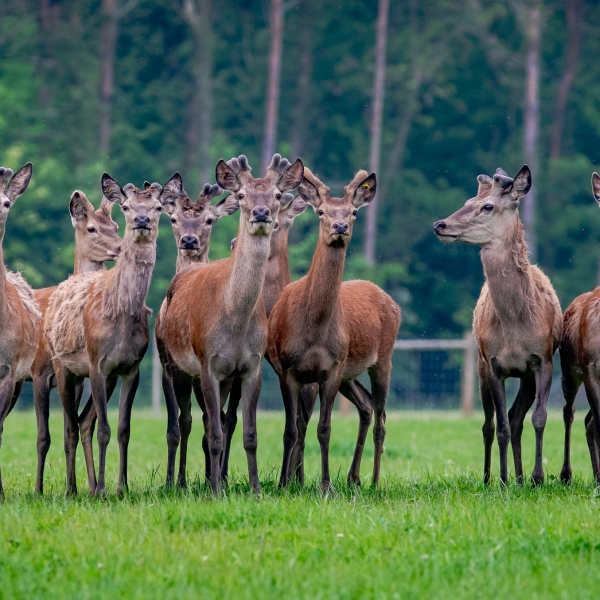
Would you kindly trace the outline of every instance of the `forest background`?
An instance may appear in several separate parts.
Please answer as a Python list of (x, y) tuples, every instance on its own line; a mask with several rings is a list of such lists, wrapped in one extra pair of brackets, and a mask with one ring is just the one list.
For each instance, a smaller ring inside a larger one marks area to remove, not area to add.
[[(35, 287), (54, 285), (67, 277), (73, 267), (73, 231), (67, 210), (71, 191), (81, 188), (97, 206), (100, 200), (100, 175), (106, 170), (121, 183), (164, 182), (178, 170), (191, 197), (195, 197), (204, 181), (213, 182), (217, 159), (246, 154), (256, 174), (273, 149), (293, 160), (298, 157), (338, 193), (359, 168), (378, 168), (378, 204), (361, 212), (349, 250), (345, 278), (369, 278), (386, 289), (403, 308), (402, 337), (457, 337), (470, 328), (471, 314), (484, 277), (476, 248), (438, 243), (432, 232), (432, 222), (450, 214), (476, 193), (476, 176), (502, 167), (513, 176), (525, 161), (532, 165), (535, 189), (521, 207), (533, 256), (553, 281), (564, 309), (575, 296), (596, 286), (599, 271), (600, 214), (591, 194), (590, 177), (600, 159), (600, 5), (579, 0), (538, 1), (360, 0), (242, 0), (3, 0), (0, 21), (0, 164), (16, 169), (29, 160), (35, 165), (32, 184), (10, 215), (4, 246), (5, 263)], [(311, 210), (297, 220), (290, 234), (291, 275), (295, 280), (309, 269), (319, 224)], [(158, 259), (147, 304), (157, 312), (174, 271), (176, 250), (168, 219), (163, 219), (158, 244)], [(212, 232), (211, 259), (227, 256), (239, 221), (234, 217), (219, 221)], [(377, 211), (371, 236), (367, 235), (367, 213)]]

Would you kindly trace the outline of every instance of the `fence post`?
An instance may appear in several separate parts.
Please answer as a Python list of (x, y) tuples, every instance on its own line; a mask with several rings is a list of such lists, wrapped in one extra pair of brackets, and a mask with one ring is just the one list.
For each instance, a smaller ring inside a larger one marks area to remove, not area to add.
[(152, 335), (152, 407), (152, 411), (155, 416), (160, 416), (161, 392), (161, 367), (156, 340), (155, 333), (153, 330)]
[(473, 335), (471, 331), (467, 331), (464, 335), (465, 347), (464, 359), (461, 377), (461, 387), (460, 406), (464, 416), (468, 416), (472, 414), (474, 408), (475, 392), (475, 378), (477, 363), (477, 346)]

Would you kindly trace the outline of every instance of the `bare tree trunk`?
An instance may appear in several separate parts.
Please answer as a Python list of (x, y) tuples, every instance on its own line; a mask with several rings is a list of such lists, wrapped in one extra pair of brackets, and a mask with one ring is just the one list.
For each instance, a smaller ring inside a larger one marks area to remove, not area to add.
[(282, 0), (271, 0), (271, 19), (270, 26), (271, 44), (269, 60), (269, 70), (267, 94), (267, 103), (261, 169), (261, 174), (265, 174), (275, 150), (279, 95), (280, 89), (280, 74), (282, 47), (284, 10)]
[[(379, 173), (382, 119), (383, 112), (386, 57), (386, 49), (389, 7), (389, 0), (379, 0), (377, 27), (376, 54), (376, 65), (373, 98), (373, 104), (370, 135), (371, 139), (369, 165), (371, 172)], [(373, 265), (375, 261), (377, 195), (372, 202), (367, 214), (365, 237), (365, 256), (367, 261)]]
[(189, 119), (186, 136), (186, 152), (184, 160), (184, 173), (188, 173), (193, 168), (197, 155), (200, 168), (200, 186), (211, 180), (210, 148), (212, 136), (212, 53), (211, 0), (184, 0), (184, 15), (193, 35), (195, 44), (194, 62), (192, 68), (194, 76), (194, 86), (189, 106)]
[(103, 155), (108, 155), (110, 151), (112, 97), (114, 88), (114, 68), (116, 48), (116, 43), (118, 31), (117, 0), (103, 0), (104, 22), (102, 32), (102, 38), (101, 57), (102, 65), (100, 99), (100, 130), (99, 134), (100, 142), (100, 149)]
[(580, 23), (580, 13), (581, 5), (580, 0), (568, 0), (567, 9), (568, 39), (568, 45), (565, 69), (562, 76), (557, 95), (555, 104), (551, 138), (551, 158), (556, 158), (560, 157), (564, 116), (571, 87), (577, 71), (581, 36)]
[(528, 247), (533, 261), (537, 261), (537, 247), (535, 233), (535, 203), (536, 191), (535, 178), (538, 174), (538, 147), (539, 113), (539, 61), (541, 30), (541, 20), (540, 9), (535, 5), (527, 11), (526, 30), (528, 42), (528, 48), (526, 68), (526, 98), (524, 132), (524, 150), (525, 158), (531, 169), (534, 183), (529, 192), (522, 200), (522, 213)]

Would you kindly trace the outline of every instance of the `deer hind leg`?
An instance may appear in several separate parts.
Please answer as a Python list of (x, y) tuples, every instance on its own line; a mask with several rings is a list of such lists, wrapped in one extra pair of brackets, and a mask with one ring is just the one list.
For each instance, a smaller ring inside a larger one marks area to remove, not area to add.
[(111, 430), (107, 414), (107, 379), (97, 365), (92, 364), (89, 373), (92, 390), (93, 403), (97, 419), (97, 439), (99, 450), (99, 456), (98, 479), (95, 492), (91, 496), (97, 496), (106, 497), (105, 475), (106, 471), (106, 452), (111, 436)]
[(565, 404), (563, 410), (563, 418), (565, 431), (564, 450), (564, 457), (563, 464), (560, 475), (561, 480), (565, 483), (570, 483), (572, 478), (572, 473), (570, 452), (572, 425), (574, 419), (575, 409), (575, 399), (582, 382), (581, 376), (573, 371), (563, 355), (561, 350), (562, 383), (562, 387)]
[(520, 379), (520, 387), (516, 399), (508, 413), (511, 435), (511, 443), (515, 467), (515, 472), (516, 482), (521, 486), (524, 480), (522, 462), (522, 453), (521, 444), (524, 420), (528, 411), (534, 403), (536, 386), (534, 377), (525, 377)]
[(368, 430), (372, 420), (373, 412), (373, 404), (371, 393), (357, 381), (349, 381), (341, 383), (339, 391), (351, 401), (357, 409), (359, 414), (359, 427), (357, 440), (351, 465), (347, 479), (348, 484), (361, 485), (360, 474), (360, 469), (363, 452)]
[(36, 415), (37, 427), (37, 462), (36, 493), (43, 494), (43, 483), (46, 458), (51, 444), (51, 437), (49, 427), (49, 405), (52, 373), (45, 372), (33, 377), (33, 383), (34, 405)]
[(255, 494), (260, 494), (260, 487), (258, 475), (257, 458), (257, 439), (256, 416), (257, 406), (261, 388), (262, 378), (262, 373), (260, 359), (255, 368), (248, 373), (242, 380), (241, 384), (243, 424), (243, 443), (247, 457), (249, 480), (251, 488)]
[(165, 392), (168, 419), (167, 430), (168, 457), (167, 470), (167, 487), (172, 486), (174, 481), (174, 473), (177, 448), (180, 445), (180, 458), (177, 485), (182, 488), (187, 488), (186, 474), (187, 470), (187, 448), (192, 426), (191, 401), (192, 385), (192, 377), (172, 366), (163, 370), (163, 388)]
[(532, 482), (537, 485), (544, 483), (543, 454), (543, 436), (547, 418), (547, 411), (546, 407), (552, 381), (553, 364), (551, 360), (541, 364), (535, 375), (536, 391), (536, 399), (532, 416), (532, 421), (536, 436), (536, 442), (535, 463), (532, 475)]
[(510, 426), (506, 408), (505, 383), (503, 379), (498, 378), (492, 366), (487, 369), (486, 376), (486, 380), (488, 387), (494, 406), (497, 422), (497, 430), (496, 435), (499, 447), (500, 455), (500, 479), (503, 484), (508, 483), (508, 448), (511, 438)]
[(237, 423), (237, 411), (242, 395), (242, 382), (240, 378), (235, 378), (231, 386), (229, 393), (229, 401), (226, 414), (222, 413), (224, 437), (224, 448), (221, 460), (221, 476), (224, 483), (226, 483), (228, 478), (228, 468), (232, 439)]
[[(4, 375), (0, 380), (0, 448), (1, 446), (4, 421), (10, 410), (15, 391), (16, 384), (10, 373), (10, 369), (5, 367), (0, 367), (0, 370), (6, 371)], [(4, 494), (1, 473), (0, 474), (0, 501), (4, 500)]]
[(283, 438), (283, 453), (282, 464), (279, 483), (279, 487), (286, 487), (289, 481), (290, 475), (290, 462), (293, 449), (298, 440), (297, 410), (299, 397), (300, 387), (298, 383), (291, 373), (285, 372), (280, 375), (280, 386), (285, 412), (285, 426)]
[(55, 363), (55, 372), (59, 391), (64, 411), (64, 447), (66, 459), (67, 479), (67, 495), (77, 495), (75, 464), (76, 452), (79, 434), (79, 424), (77, 414), (76, 381), (76, 377), (60, 365)]
[(493, 443), (495, 433), (494, 416), (494, 403), (487, 379), (487, 368), (483, 360), (479, 357), (478, 367), (480, 383), (480, 392), (484, 413), (484, 423), (482, 428), (484, 448), (484, 484), (488, 485), (491, 478), (491, 459)]
[(211, 372), (207, 361), (202, 364), (201, 378), (202, 393), (206, 412), (205, 429), (207, 437), (207, 448), (210, 459), (210, 484), (214, 495), (219, 495), (222, 489), (221, 478), (220, 460), (223, 449), (223, 435), (220, 414), (220, 396), (219, 389), (220, 387), (218, 379)]
[(380, 471), (381, 455), (383, 454), (385, 437), (386, 432), (385, 425), (386, 416), (385, 409), (389, 389), (389, 385), (392, 365), (391, 360), (387, 363), (378, 365), (371, 367), (368, 371), (371, 383), (372, 406), (374, 413), (374, 425), (373, 429), (374, 451), (373, 485), (377, 487), (380, 477)]
[(592, 411), (590, 409), (585, 418), (586, 440), (587, 442), (591, 460), (593, 473), (597, 480), (599, 480), (600, 474), (600, 462), (599, 449), (600, 447), (596, 439), (596, 430), (595, 423)]
[(119, 416), (117, 437), (120, 451), (120, 463), (118, 487), (117, 492), (118, 496), (123, 496), (124, 492), (129, 490), (128, 485), (128, 447), (130, 439), (131, 417), (132, 406), (139, 383), (139, 368), (137, 365), (132, 372), (122, 379), (119, 401)]
[(307, 430), (309, 422), (315, 406), (319, 388), (317, 384), (305, 384), (300, 388), (299, 395), (299, 401), (297, 413), (297, 441), (293, 448), (290, 463), (288, 477), (293, 476), (298, 484), (304, 485), (305, 479), (304, 453)]

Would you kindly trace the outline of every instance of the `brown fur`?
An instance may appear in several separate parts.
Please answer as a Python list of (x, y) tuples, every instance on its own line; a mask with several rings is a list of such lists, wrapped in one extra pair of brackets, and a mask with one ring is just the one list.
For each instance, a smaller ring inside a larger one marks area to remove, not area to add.
[[(289, 482), (292, 453), (298, 438), (298, 421), (301, 387), (316, 383), (319, 387), (321, 410), (318, 429), (322, 463), (322, 486), (325, 490), (331, 486), (329, 467), (329, 447), (331, 410), (338, 390), (350, 395), (356, 389), (370, 419), (370, 401), (354, 386), (345, 386), (364, 371), (368, 370), (372, 385), (372, 402), (375, 413), (374, 439), (375, 449), (373, 481), (377, 483), (385, 433), (384, 422), (393, 347), (400, 323), (400, 310), (389, 296), (370, 282), (360, 281), (342, 283), (345, 255), (358, 209), (372, 201), (376, 190), (375, 176), (360, 170), (346, 188), (344, 198), (331, 198), (327, 187), (306, 168), (305, 177), (298, 191), (302, 198), (314, 207), (321, 221), (318, 243), (308, 275), (284, 288), (269, 318), (268, 354), (280, 380), (286, 414), (286, 423), (280, 486)], [(360, 458), (369, 423), (364, 423), (361, 416), (361, 428), (349, 480), (359, 481)]]
[[(531, 187), (531, 173), (525, 165), (513, 180), (500, 168), (492, 179), (484, 174), (478, 177), (479, 189), (476, 197), (467, 201), (464, 207), (446, 219), (434, 223), (434, 232), (444, 241), (460, 241), (482, 246), (481, 257), (486, 279), (473, 315), (473, 329), (479, 350), (478, 366), (485, 421), (483, 428), (485, 450), (484, 479), (487, 484), (490, 477), (491, 448), (494, 434), (494, 411), (497, 417), (502, 483), (507, 481), (507, 443), (512, 442), (517, 481), (522, 481), (521, 438), (524, 418), (530, 407), (535, 403), (532, 420), (536, 434), (536, 460), (532, 477), (535, 482), (543, 482), (542, 440), (546, 419), (546, 406), (552, 378), (552, 358), (562, 336), (562, 317), (559, 303), (551, 283), (538, 267), (529, 263), (523, 228), (518, 213), (518, 201)], [(507, 377), (521, 378), (521, 388), (513, 406), (507, 415), (504, 382)]]

